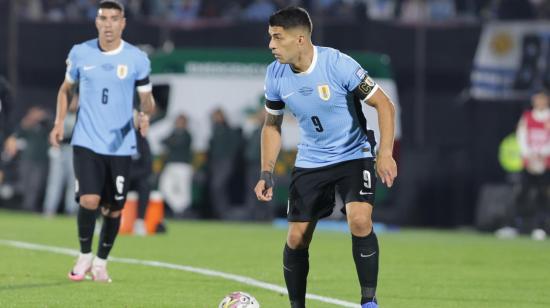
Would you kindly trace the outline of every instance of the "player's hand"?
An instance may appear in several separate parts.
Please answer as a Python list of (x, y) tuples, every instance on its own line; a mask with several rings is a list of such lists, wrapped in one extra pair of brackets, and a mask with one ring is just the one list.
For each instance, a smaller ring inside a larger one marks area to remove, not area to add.
[(49, 141), (51, 145), (55, 147), (59, 147), (60, 142), (63, 140), (64, 132), (64, 128), (63, 124), (56, 124), (51, 131), (49, 137)]
[(149, 116), (143, 112), (140, 112), (138, 116), (138, 120), (139, 130), (142, 136), (145, 137), (148, 131), (149, 127)]
[(272, 200), (273, 194), (273, 189), (274, 183), (273, 176), (272, 172), (266, 171), (262, 171), (260, 178), (254, 190), (257, 196), (258, 200), (266, 202)]
[(376, 162), (376, 168), (378, 175), (382, 182), (388, 187), (392, 187), (394, 180), (397, 175), (397, 167), (396, 163), (391, 154), (389, 155), (378, 155)]

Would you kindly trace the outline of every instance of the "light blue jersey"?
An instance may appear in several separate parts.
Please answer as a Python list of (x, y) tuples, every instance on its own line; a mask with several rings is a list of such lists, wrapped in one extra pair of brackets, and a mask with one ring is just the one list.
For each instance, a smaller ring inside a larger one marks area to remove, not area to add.
[(378, 88), (359, 64), (349, 56), (334, 49), (325, 47), (314, 46), (314, 54), (312, 63), (307, 71), (300, 73), (293, 72), (289, 64), (281, 64), (277, 60), (268, 66), (265, 84), (266, 109), (270, 114), (281, 115), (286, 105), (298, 121), (301, 133), (301, 140), (298, 146), (298, 151), (295, 166), (305, 168), (313, 168), (326, 166), (345, 161), (373, 156), (372, 151), (374, 141), (367, 138), (365, 117), (362, 112), (359, 100), (348, 100), (347, 98), (363, 80), (367, 80), (369, 89), (369, 96), (360, 99), (368, 99)]
[(71, 83), (79, 82), (79, 102), (78, 115), (72, 139), (72, 145), (85, 147), (99, 154), (121, 156), (130, 156), (137, 152), (133, 121), (133, 106), (134, 94), (136, 86), (141, 93), (151, 91), (151, 85), (148, 78), (150, 71), (150, 62), (146, 54), (127, 42), (122, 41), (121, 46), (115, 50), (107, 52), (101, 51), (97, 38), (72, 47), (67, 60), (66, 80)]

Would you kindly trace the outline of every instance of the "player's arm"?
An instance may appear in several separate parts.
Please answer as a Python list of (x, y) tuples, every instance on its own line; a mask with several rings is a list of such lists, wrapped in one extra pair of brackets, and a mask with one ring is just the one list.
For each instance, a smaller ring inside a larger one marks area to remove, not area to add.
[(138, 127), (142, 136), (145, 136), (148, 130), (149, 126), (149, 119), (150, 115), (154, 112), (155, 106), (155, 100), (152, 93), (152, 86), (150, 82), (148, 77), (144, 78), (144, 79), (136, 81), (136, 86), (140, 101), (140, 112), (138, 116)]
[(395, 108), (393, 103), (390, 99), (380, 87), (372, 81), (371, 77), (365, 76), (357, 87), (354, 92), (362, 101), (373, 107), (377, 110), (380, 135), (380, 141), (376, 164), (377, 172), (383, 183), (390, 187), (392, 186), (394, 180), (397, 175), (397, 168), (395, 160), (393, 158), (393, 149), (395, 129)]
[(63, 138), (64, 130), (64, 122), (67, 112), (70, 100), (71, 94), (75, 83), (70, 82), (69, 80), (65, 79), (58, 90), (56, 110), (56, 115), (53, 128), (51, 131), (49, 136), (50, 142), (53, 146), (58, 147), (60, 142)]
[[(273, 172), (278, 155), (280, 151), (282, 142), (281, 131), (283, 116), (282, 107), (278, 110), (271, 109), (269, 105), (277, 105), (278, 102), (272, 102), (268, 101), (267, 106), (268, 112), (266, 116), (261, 135), (261, 176), (255, 188), (256, 195), (260, 201), (271, 201), (273, 194)], [(281, 102), (279, 105), (285, 106)]]

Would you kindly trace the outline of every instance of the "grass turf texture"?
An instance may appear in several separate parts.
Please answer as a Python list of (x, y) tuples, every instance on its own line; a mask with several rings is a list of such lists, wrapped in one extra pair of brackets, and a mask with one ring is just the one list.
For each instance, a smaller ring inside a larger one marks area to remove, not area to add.
[[(538, 242), (525, 238), (508, 241), (497, 240), (491, 236), (468, 232), (423, 230), (406, 230), (401, 232), (380, 234), (381, 258), (378, 296), (382, 307), (550, 307), (550, 241)], [(215, 307), (228, 292), (239, 290), (249, 292), (257, 298), (263, 307), (288, 307), (286, 295), (219, 278), (168, 269), (111, 262), (108, 269), (113, 279), (113, 284), (100, 284), (89, 281), (75, 283), (68, 280), (66, 275), (74, 261), (74, 257), (42, 251), (35, 251), (0, 245), (0, 307), (199, 307)], [(229, 223), (170, 221), (168, 234), (143, 238), (130, 236), (120, 236), (112, 253), (118, 257), (152, 260), (211, 269), (244, 276), (283, 286), (282, 267), (282, 250), (286, 232), (268, 225)], [(348, 234), (335, 232), (321, 231), (316, 233), (310, 251), (310, 272), (307, 292), (357, 303), (359, 290), (351, 253), (351, 240)], [(45, 220), (41, 216), (0, 210), (0, 239), (12, 240), (77, 249), (76, 220), (72, 216)], [(335, 307), (309, 299), (308, 307)]]

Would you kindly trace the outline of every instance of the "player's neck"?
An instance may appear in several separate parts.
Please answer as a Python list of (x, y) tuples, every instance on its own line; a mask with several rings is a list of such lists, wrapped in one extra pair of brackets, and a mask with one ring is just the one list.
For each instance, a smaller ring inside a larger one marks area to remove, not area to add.
[(109, 52), (115, 50), (120, 47), (120, 46), (122, 43), (122, 39), (120, 38), (117, 40), (115, 40), (111, 42), (106, 42), (108, 41), (99, 39), (99, 46), (102, 52)]
[(298, 73), (307, 71), (311, 65), (313, 61), (314, 55), (314, 48), (313, 44), (308, 44), (310, 45), (305, 48), (304, 47), (304, 52), (299, 55), (298, 59), (295, 63), (291, 64), (293, 71), (298, 72)]

